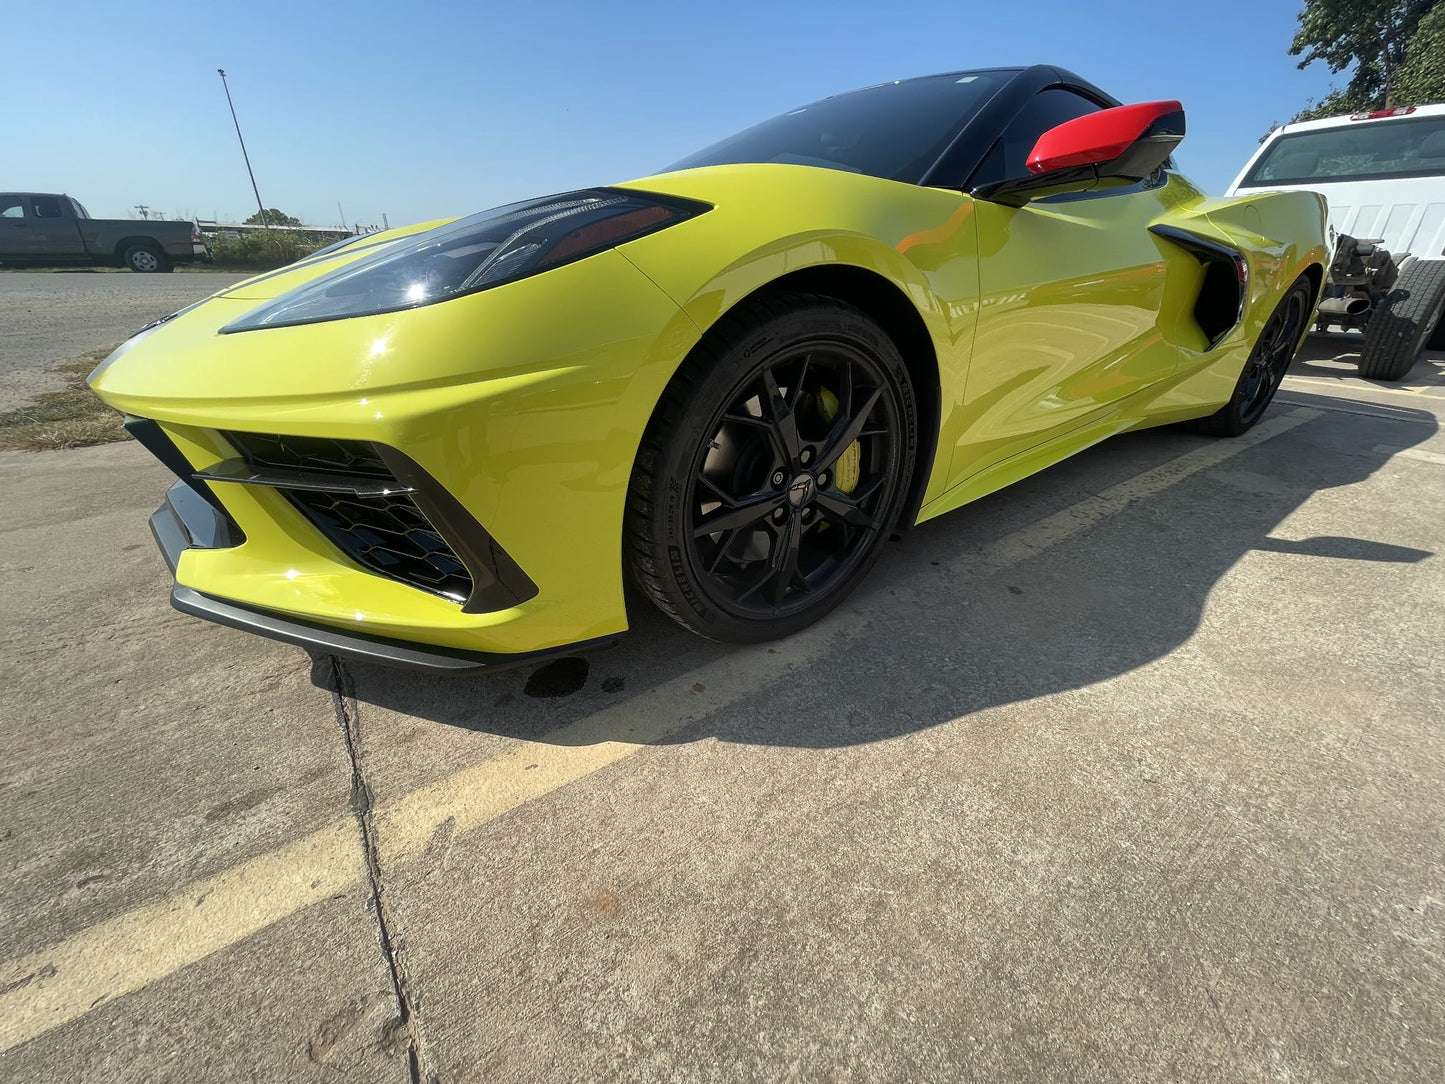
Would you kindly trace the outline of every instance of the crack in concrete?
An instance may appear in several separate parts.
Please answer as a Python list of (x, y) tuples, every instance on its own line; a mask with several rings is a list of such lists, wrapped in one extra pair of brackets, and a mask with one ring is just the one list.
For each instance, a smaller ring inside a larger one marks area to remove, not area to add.
[(437, 1084), (437, 1078), (429, 1071), (423, 1043), (417, 1005), (412, 994), (403, 949), (395, 933), (396, 925), (386, 899), (374, 821), (374, 799), (361, 767), (359, 716), (350, 678), (340, 658), (328, 655), (331, 667), (331, 690), (336, 713), (351, 767), (350, 807), (359, 827), (380, 948), (389, 973), (400, 1016), (399, 1025), (405, 1039), (411, 1084)]

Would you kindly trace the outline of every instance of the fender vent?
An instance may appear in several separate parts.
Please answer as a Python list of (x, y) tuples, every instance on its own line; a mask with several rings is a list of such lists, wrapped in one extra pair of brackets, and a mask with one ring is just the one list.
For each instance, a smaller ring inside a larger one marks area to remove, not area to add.
[(1183, 248), (1199, 261), (1204, 271), (1203, 280), (1192, 313), (1207, 342), (1206, 350), (1213, 349), (1242, 321), (1247, 295), (1248, 265), (1241, 253), (1219, 242), (1172, 226), (1157, 225), (1149, 227), (1150, 232)]
[(1243, 301), (1241, 284), (1235, 262), (1218, 259), (1201, 260), (1204, 270), (1204, 280), (1193, 311), (1195, 319), (1203, 332), (1211, 348), (1219, 342), (1239, 323)]

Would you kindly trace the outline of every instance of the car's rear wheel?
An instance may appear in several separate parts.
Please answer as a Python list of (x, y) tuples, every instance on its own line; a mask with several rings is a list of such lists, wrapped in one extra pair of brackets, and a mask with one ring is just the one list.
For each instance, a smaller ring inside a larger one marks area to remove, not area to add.
[(866, 574), (902, 513), (919, 443), (915, 401), (907, 370), (895, 345), (875, 322), (851, 305), (813, 295), (784, 295), (746, 304), (719, 323), (689, 357), (669, 385), (644, 437), (630, 488), (625, 530), (627, 559), (634, 579), (656, 604), (685, 627), (717, 641), (754, 642), (789, 634), (814, 622), (837, 606)]
[(150, 244), (134, 244), (127, 248), (123, 256), (123, 261), (132, 271), (140, 273), (154, 273), (165, 272), (171, 270), (169, 262), (163, 253)]
[(1290, 288), (1267, 320), (1242, 370), (1231, 398), (1217, 413), (1190, 423), (1190, 427), (1205, 434), (1219, 436), (1238, 436), (1249, 430), (1260, 420), (1277, 391), (1302, 340), (1314, 295), (1314, 285), (1303, 275)]
[(1445, 301), (1445, 259), (1424, 260), (1408, 255), (1401, 261), (1395, 283), (1373, 311), (1365, 328), (1359, 371), (1362, 377), (1392, 381), (1402, 379), (1410, 370), (1441, 319)]

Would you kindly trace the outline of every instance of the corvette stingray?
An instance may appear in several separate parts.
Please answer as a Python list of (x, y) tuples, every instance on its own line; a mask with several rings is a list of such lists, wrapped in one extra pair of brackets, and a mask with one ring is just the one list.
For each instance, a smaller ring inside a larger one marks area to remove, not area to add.
[(1120, 432), (1177, 422), (1226, 438), (1258, 423), (1312, 320), (1328, 261), (1323, 200), (1307, 191), (1209, 199), (1176, 169), (1171, 156), (1186, 130), (1179, 101), (1122, 104), (1072, 73), (1043, 65), (959, 72), (882, 84), (788, 111), (642, 179), (532, 199), (455, 219), (360, 237), (223, 291), (138, 333), (95, 370), (90, 384), (177, 478), (150, 524), (175, 576), (172, 604), (187, 613), (317, 650), (442, 671), (486, 669), (579, 650), (626, 630), (625, 580), (689, 631), (744, 643), (788, 635), (822, 618), (865, 578), (889, 535), (959, 507)]

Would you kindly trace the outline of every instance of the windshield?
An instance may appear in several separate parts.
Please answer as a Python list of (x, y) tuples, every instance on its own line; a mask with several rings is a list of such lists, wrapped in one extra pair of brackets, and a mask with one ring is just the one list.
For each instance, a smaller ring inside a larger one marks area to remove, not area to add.
[(1251, 168), (1240, 187), (1436, 176), (1445, 176), (1445, 115), (1411, 117), (1288, 133), (1276, 140)]
[(736, 134), (670, 166), (667, 171), (714, 165), (741, 163), (787, 163), (825, 167), (917, 184), (948, 146), (960, 129), (1014, 74), (1015, 70), (993, 70), (928, 77), (886, 84), (831, 97), (791, 111)]

